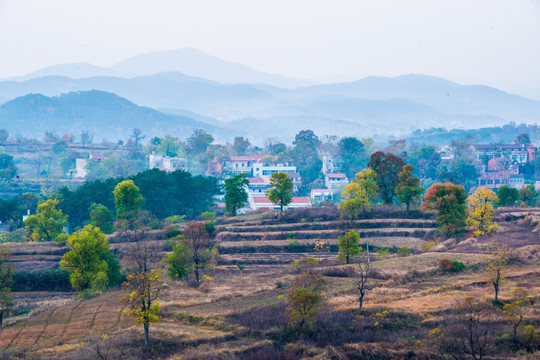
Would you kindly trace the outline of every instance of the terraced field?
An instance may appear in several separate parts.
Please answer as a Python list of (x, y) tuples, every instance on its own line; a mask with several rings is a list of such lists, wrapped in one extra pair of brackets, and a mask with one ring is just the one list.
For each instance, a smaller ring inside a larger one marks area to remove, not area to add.
[[(387, 258), (373, 257), (374, 285), (366, 297), (365, 309), (368, 314), (386, 309), (397, 314), (419, 315), (423, 320), (416, 325), (423, 329), (414, 336), (425, 336), (432, 327), (431, 322), (444, 316), (454, 308), (457, 300), (470, 295), (489, 299), (492, 291), (485, 274), (477, 265), (486, 260), (483, 251), (487, 239), (442, 242), (438, 249), (423, 254), (420, 250), (425, 241), (434, 238), (435, 222), (431, 219), (374, 219), (345, 222), (326, 218), (322, 221), (305, 220), (280, 222), (276, 214), (258, 214), (221, 219), (217, 223), (215, 236), (220, 253), (217, 266), (200, 288), (189, 287), (185, 282), (164, 279), (164, 289), (160, 297), (162, 322), (152, 326), (150, 336), (159, 354), (146, 354), (148, 358), (174, 359), (181, 358), (193, 359), (210, 358), (220, 351), (224, 359), (235, 359), (259, 352), (266, 355), (276, 351), (275, 357), (259, 357), (283, 359), (283, 348), (276, 349), (273, 335), (286, 321), (284, 297), (291, 282), (298, 273), (290, 264), (295, 259), (311, 256), (324, 260), (311, 270), (322, 274), (327, 281), (325, 316), (344, 316), (351, 319), (356, 315), (357, 297), (354, 277), (348, 276), (337, 260), (337, 238), (349, 229), (356, 229), (374, 252), (379, 247), (388, 247), (391, 251)], [(90, 359), (94, 356), (76, 357), (71, 355), (83, 348), (92, 350), (88, 334), (130, 334), (126, 346), (137, 354), (143, 352), (142, 329), (121, 313), (125, 306), (119, 302), (120, 290), (111, 290), (92, 299), (77, 300), (74, 292), (38, 292), (14, 293), (15, 303), (27, 302), (33, 312), (10, 319), (0, 331), (0, 349), (15, 354), (23, 352), (25, 358)], [(540, 290), (540, 271), (537, 266), (540, 254), (540, 238), (525, 221), (531, 212), (536, 216), (540, 211), (514, 210), (497, 214), (501, 228), (491, 238), (509, 242), (512, 247), (519, 248), (524, 261), (508, 268), (506, 283), (501, 292), (501, 298), (511, 298), (514, 287), (525, 286), (534, 294)], [(42, 269), (55, 267), (66, 249), (50, 243), (35, 244), (10, 244), (17, 269)], [(444, 257), (470, 264), (469, 270), (459, 274), (437, 273), (438, 261)], [(130, 245), (115, 237), (110, 246), (119, 256), (125, 266)], [(399, 348), (408, 344), (397, 344), (407, 334), (403, 332), (388, 338), (385, 346)], [(159, 247), (159, 258), (165, 253), (166, 241), (162, 233), (155, 232), (152, 236)], [(412, 256), (400, 257), (393, 252), (404, 244), (414, 250)], [(330, 252), (315, 252), (314, 245), (322, 241), (330, 248)], [(531, 318), (540, 323), (536, 311)], [(322, 354), (318, 359), (332, 358)]]
[[(322, 259), (335, 259), (338, 251), (338, 238), (347, 231), (354, 229), (360, 234), (362, 244), (368, 242), (372, 248), (387, 247), (392, 251), (404, 245), (415, 251), (419, 251), (426, 240), (432, 238), (436, 225), (434, 221), (429, 219), (406, 219), (392, 218), (349, 221), (334, 220), (330, 221), (307, 221), (280, 223), (276, 224), (275, 218), (265, 219), (263, 215), (257, 222), (252, 216), (248, 218), (236, 217), (234, 222), (227, 218), (227, 223), (216, 226), (217, 233), (216, 238), (220, 255), (219, 264), (287, 264), (296, 259), (307, 256), (315, 256)], [(315, 252), (315, 245), (320, 242), (324, 243), (330, 252)]]

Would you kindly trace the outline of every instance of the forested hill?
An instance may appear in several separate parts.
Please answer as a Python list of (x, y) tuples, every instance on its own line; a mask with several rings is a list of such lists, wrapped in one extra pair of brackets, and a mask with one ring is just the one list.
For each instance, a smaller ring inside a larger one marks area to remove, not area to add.
[(7, 102), (0, 107), (0, 128), (4, 128), (13, 134), (19, 133), (41, 137), (45, 131), (51, 131), (57, 133), (71, 133), (78, 134), (85, 130), (89, 130), (103, 138), (117, 139), (128, 136), (133, 128), (139, 128), (145, 133), (154, 136), (161, 136), (172, 133), (189, 135), (196, 127), (210, 131), (214, 130), (215, 126), (183, 116), (166, 114), (147, 107), (142, 107), (112, 93), (102, 91), (92, 90), (93, 91), (73, 92), (54, 97), (49, 97), (39, 94), (29, 94)]

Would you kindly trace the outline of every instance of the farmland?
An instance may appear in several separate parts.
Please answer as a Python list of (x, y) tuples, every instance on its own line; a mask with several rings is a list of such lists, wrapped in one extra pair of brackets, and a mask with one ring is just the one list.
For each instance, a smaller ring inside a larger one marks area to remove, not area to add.
[[(127, 358), (131, 356), (166, 359), (289, 359), (312, 358), (431, 359), (436, 356), (427, 333), (445, 321), (460, 300), (468, 296), (489, 300), (493, 292), (483, 266), (486, 261), (485, 244), (494, 239), (508, 243), (516, 252), (516, 257), (508, 267), (500, 296), (503, 300), (510, 299), (514, 288), (526, 288), (530, 294), (540, 295), (540, 240), (531, 219), (540, 214), (540, 210), (501, 210), (497, 215), (499, 230), (487, 238), (442, 240), (429, 251), (421, 252), (425, 241), (438, 241), (436, 226), (431, 214), (416, 213), (411, 217), (381, 213), (373, 218), (348, 222), (339, 221), (333, 208), (315, 208), (310, 211), (289, 212), (281, 217), (277, 212), (217, 219), (214, 239), (220, 253), (216, 266), (198, 289), (183, 282), (166, 279), (161, 297), (162, 321), (151, 327), (152, 350), (145, 353), (141, 328), (120, 312), (127, 307), (120, 303), (121, 290), (112, 290), (90, 299), (76, 300), (77, 293), (69, 292), (14, 292), (15, 308), (19, 311), (0, 332), (0, 349), (14, 358), (96, 359), (96, 348), (110, 349), (110, 358)], [(310, 256), (321, 260), (307, 270), (322, 275), (328, 284), (324, 293), (325, 305), (316, 323), (318, 330), (316, 335), (296, 338), (284, 331), (287, 323), (285, 298), (291, 283), (299, 272), (290, 262)], [(352, 228), (360, 233), (363, 246), (369, 241), (373, 273), (363, 312), (359, 315), (354, 273), (336, 259), (338, 237)], [(51, 243), (9, 244), (17, 271), (54, 269), (66, 249)], [(110, 237), (111, 249), (117, 253), (124, 267), (129, 266), (129, 246), (117, 234)], [(460, 273), (438, 272), (438, 263), (441, 258), (464, 262), (468, 269)], [(160, 230), (148, 234), (159, 249), (160, 259), (166, 253), (167, 239)], [(527, 312), (527, 324), (540, 326), (540, 311), (536, 302)], [(493, 325), (503, 333), (510, 331), (498, 316)], [(397, 256), (396, 250), (404, 245), (412, 249), (409, 256)], [(327, 251), (315, 252), (315, 243), (325, 243)], [(504, 358), (512, 358), (512, 352), (508, 351)], [(163, 264), (155, 262), (154, 267), (163, 268)]]

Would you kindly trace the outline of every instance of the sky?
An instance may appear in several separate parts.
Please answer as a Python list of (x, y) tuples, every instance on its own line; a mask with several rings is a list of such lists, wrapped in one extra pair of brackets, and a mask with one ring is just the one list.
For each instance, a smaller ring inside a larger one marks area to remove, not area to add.
[(46, 66), (75, 62), (86, 62), (102, 66), (109, 66), (132, 56), (153, 51), (193, 47), (220, 58), (248, 65), (261, 71), (323, 82), (353, 80), (372, 75), (387, 76), (416, 73), (438, 76), (464, 84), (482, 84), (522, 93), (540, 87), (540, 0), (346, 0), (170, 0), (91, 0), (0, 0), (0, 78), (22, 75)]

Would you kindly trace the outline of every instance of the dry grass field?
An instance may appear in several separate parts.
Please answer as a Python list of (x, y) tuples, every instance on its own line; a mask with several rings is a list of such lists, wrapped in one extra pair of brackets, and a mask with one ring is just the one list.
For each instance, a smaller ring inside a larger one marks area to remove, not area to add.
[[(161, 297), (162, 321), (150, 327), (151, 351), (145, 351), (141, 328), (120, 312), (126, 307), (119, 302), (121, 290), (112, 290), (87, 300), (76, 300), (76, 294), (67, 292), (31, 292), (14, 294), (15, 303), (26, 302), (32, 312), (14, 317), (0, 331), (0, 348), (6, 358), (37, 359), (96, 359), (98, 349), (109, 351), (108, 359), (140, 358), (163, 359), (442, 359), (430, 339), (428, 331), (448, 322), (461, 300), (471, 295), (486, 301), (494, 296), (485, 268), (485, 245), (493, 238), (508, 243), (516, 253), (506, 272), (506, 280), (499, 295), (503, 301), (509, 301), (515, 288), (526, 288), (531, 295), (540, 296), (540, 238), (529, 218), (535, 210), (514, 210), (498, 213), (499, 231), (486, 238), (443, 241), (427, 253), (420, 250), (426, 240), (437, 240), (434, 222), (429, 219), (369, 219), (345, 224), (337, 220), (277, 222), (275, 213), (226, 218), (216, 225), (219, 254), (218, 264), (198, 289), (183, 282), (166, 279)], [(323, 295), (325, 304), (316, 323), (317, 333), (297, 337), (287, 332), (286, 297), (291, 282), (299, 273), (290, 263), (294, 260), (309, 256), (321, 259), (320, 263), (307, 270), (324, 275), (327, 285)], [(358, 312), (358, 298), (354, 273), (346, 268), (357, 266), (340, 264), (336, 259), (337, 237), (352, 227), (369, 238), (373, 273), (362, 314)], [(12, 244), (17, 269), (43, 268), (43, 263), (56, 263), (65, 250), (52, 244)], [(505, 345), (502, 335), (511, 332), (511, 328), (499, 311), (490, 315), (495, 345), (505, 353), (489, 353), (485, 359), (538, 359), (538, 353), (514, 351)], [(462, 261), (468, 268), (461, 273), (446, 273), (438, 271), (438, 262), (441, 258)], [(540, 308), (537, 301), (525, 311), (525, 323), (540, 328)], [(128, 245), (116, 241), (111, 247), (124, 259)], [(413, 250), (411, 256), (399, 257), (395, 251), (404, 244)], [(321, 241), (330, 246), (330, 252), (315, 253), (314, 244)], [(390, 249), (388, 256), (378, 256), (377, 251), (382, 246)], [(159, 236), (159, 243), (164, 245), (166, 241)]]

